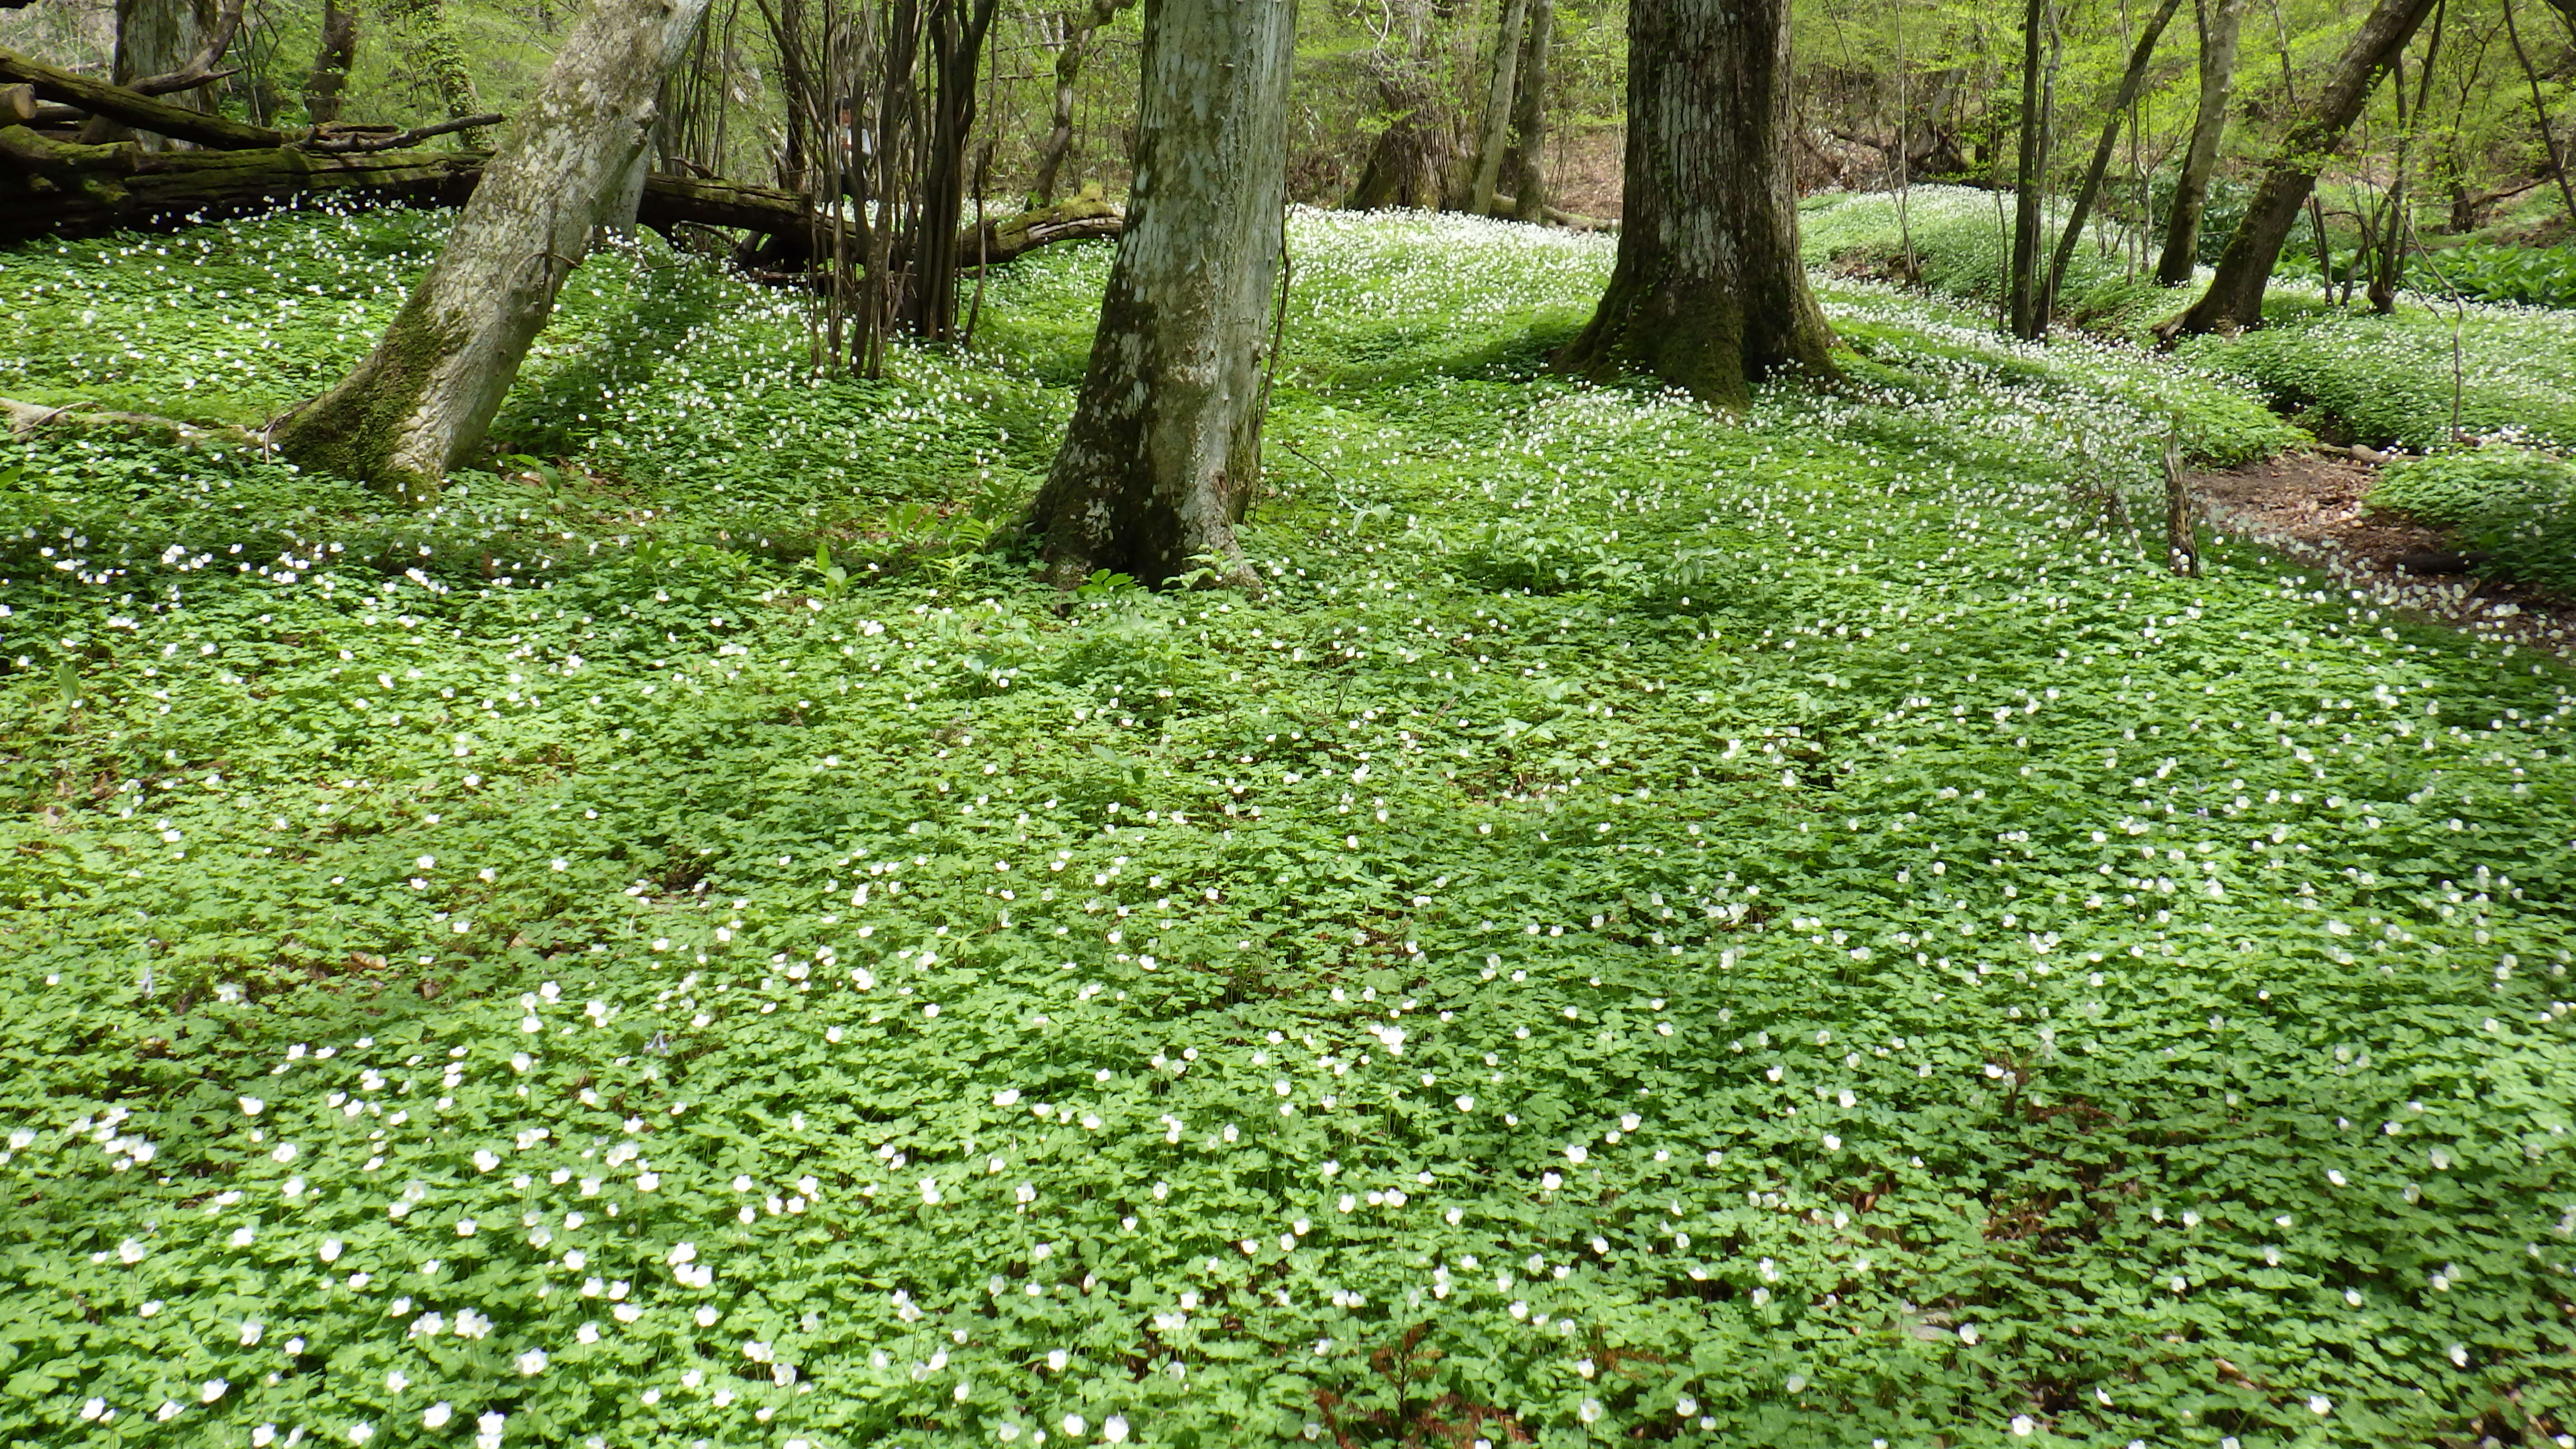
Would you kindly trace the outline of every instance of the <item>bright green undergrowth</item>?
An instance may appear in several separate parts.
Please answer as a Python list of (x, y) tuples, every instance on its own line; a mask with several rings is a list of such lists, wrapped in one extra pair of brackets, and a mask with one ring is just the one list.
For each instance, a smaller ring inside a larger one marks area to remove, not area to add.
[[(2310, 279), (2284, 274), (2271, 284), (2264, 328), (2236, 336), (2187, 339), (2178, 354), (2192, 364), (2245, 379), (2285, 412), (2311, 414), (2320, 429), (2375, 446), (2395, 444), (2420, 451), (2442, 446), (2453, 436), (2455, 400), (2458, 428), (2479, 437), (2560, 450), (2576, 447), (2576, 313), (2472, 302), (2455, 308), (2445, 294), (2405, 293), (2392, 317), (2329, 304)], [(1923, 284), (1938, 295), (1995, 305), (2008, 247), (1989, 193), (1960, 188), (1915, 188), (1908, 213)], [(2131, 279), (2118, 254), (2104, 256), (2088, 241), (2079, 251), (2060, 306), (2081, 327), (2138, 341), (2157, 323), (2184, 309), (2195, 293)], [(1822, 197), (1801, 211), (1802, 241), (1811, 262), (1884, 275), (1901, 248), (1895, 200), (1883, 192)]]
[(2576, 591), (2576, 469), (2561, 459), (2529, 450), (2498, 446), (2442, 453), (2393, 465), (2370, 493), (2371, 508), (2395, 510), (2454, 529), (2470, 547), (2495, 554), (2494, 565), (2510, 575), (2562, 590)]
[[(1866, 287), (1828, 293), (1854, 352), (1842, 392), (1769, 391), (1743, 419), (1537, 373), (1607, 271), (1607, 243), (1472, 221), (1304, 215), (1264, 496), (1245, 532), (1265, 593), (1148, 595), (1106, 578), (1063, 600), (980, 543), (1033, 486), (1079, 369), (1107, 252), (1059, 247), (995, 277), (975, 355), (899, 351), (884, 384), (816, 383), (789, 304), (653, 248), (587, 263), (503, 422), (504, 461), (419, 517), (263, 460), (62, 431), (14, 447), (0, 525), (0, 779), (14, 804), (0, 866), (0, 1432), (13, 1442), (763, 1445), (1466, 1443), (2389, 1445), (2576, 1431), (2569, 1392), (2571, 715), (2566, 673), (2524, 652), (2399, 623), (2262, 554), (2222, 545), (2199, 580), (2157, 567), (2155, 441), (2177, 415), (2204, 456), (2238, 457), (2280, 435), (2241, 382), (2128, 350), (2000, 345), (1953, 311)], [(0, 257), (0, 287), (53, 344), (16, 351), (0, 391), (249, 418), (332, 375), (436, 242), (435, 218), (301, 218)]]

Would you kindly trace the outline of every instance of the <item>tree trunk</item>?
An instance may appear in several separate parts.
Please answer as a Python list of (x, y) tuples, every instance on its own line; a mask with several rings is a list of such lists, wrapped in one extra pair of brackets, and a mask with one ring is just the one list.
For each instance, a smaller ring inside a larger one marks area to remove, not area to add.
[(1526, 25), (1528, 0), (1503, 0), (1494, 43), (1491, 73), (1467, 210), (1478, 216), (1491, 214), (1508, 136)]
[(2046, 320), (2038, 308), (2037, 271), (2042, 220), (2041, 180), (2046, 164), (2046, 118), (2041, 96), (2042, 53), (2047, 12), (2045, 0), (2026, 0), (2023, 21), (2024, 48), (2016, 183), (2016, 201), (2008, 283), (2010, 331), (2018, 338), (2035, 339)]
[[(2504, 11), (2507, 31), (2511, 46), (2528, 83), (2535, 115), (2543, 142), (2547, 164), (2572, 221), (2576, 221), (2576, 185), (2571, 185), (2560, 144), (2553, 129), (2538, 76), (2520, 37), (2511, 0), (2506, 0)], [(2568, 0), (2572, 28), (2576, 28), (2576, 0)]]
[[(117, 33), (111, 79), (120, 86), (183, 69), (202, 49), (216, 22), (216, 8), (211, 0), (119, 0), (115, 7)], [(83, 141), (100, 142), (134, 139), (146, 150), (170, 149), (181, 145), (151, 132), (132, 132), (113, 124), (93, 126), (83, 133)], [(216, 108), (212, 95), (203, 87), (172, 95), (167, 104), (212, 115)]]
[(1038, 163), (1030, 201), (1032, 208), (1044, 208), (1052, 203), (1061, 178), (1061, 168), (1074, 140), (1076, 85), (1095, 34), (1134, 0), (1095, 0), (1086, 16), (1063, 16), (1062, 42), (1056, 46), (1050, 132), (1039, 146)]
[(2115, 153), (2122, 122), (2141, 90), (2159, 38), (2178, 9), (2180, 0), (2163, 0), (2135, 44), (2113, 101), (2094, 156), (2072, 203), (2070, 214), (2049, 266), (2041, 307), (2043, 315), (2054, 313), (2056, 298)]
[(1210, 555), (1229, 582), (1253, 584), (1233, 532), (1257, 482), (1267, 320), (1281, 251), (1295, 7), (1291, 0), (1146, 0), (1134, 190), (1087, 371), (1068, 433), (1026, 525), (1053, 577), (1066, 586), (1104, 568), (1162, 585)]
[[(447, 118), (476, 114), (482, 110), (470, 67), (441, 0), (390, 0), (387, 13), (410, 34), (413, 56), (435, 92)], [(482, 137), (468, 132), (463, 144), (478, 148), (485, 144)]]
[(1786, 369), (1831, 378), (1831, 333), (1807, 285), (1798, 247), (1790, 97), (1789, 4), (1783, 0), (1630, 0), (1628, 126), (1623, 165), (1625, 209), (1613, 273), (1593, 319), (1556, 359), (1557, 369), (1601, 378), (1632, 364), (1711, 403), (1736, 407), (1750, 402), (1749, 381)]
[(1545, 170), (1547, 102), (1554, 34), (1555, 0), (1529, 0), (1529, 16), (1512, 115), (1512, 138), (1504, 156), (1503, 181), (1512, 187), (1512, 217), (1525, 223), (1545, 220), (1548, 200)]
[[(957, 245), (964, 214), (967, 144), (977, 109), (976, 81), (985, 40), (998, 8), (998, 0), (941, 0), (930, 10), (928, 59), (935, 89), (919, 220), (913, 235), (913, 282), (902, 309), (903, 322), (914, 335), (938, 341), (952, 337), (956, 323), (955, 291), (962, 258)], [(961, 16), (960, 5), (972, 5)]]
[(315, 63), (306, 83), (305, 100), (309, 120), (318, 125), (340, 120), (347, 79), (355, 63), (358, 34), (358, 13), (349, 0), (324, 0), (322, 27)]
[(2346, 47), (2328, 87), (2311, 114), (2286, 136), (2245, 214), (2226, 246), (2208, 291), (2186, 312), (2158, 330), (2167, 336), (2260, 325), (2262, 301), (2271, 272), (2325, 162), (2337, 148), (2377, 82), (2417, 32), (2435, 0), (2380, 0)]
[(2241, 26), (2248, 0), (2215, 0), (2214, 11), (2205, 0), (2197, 0), (2201, 44), (2199, 100), (2156, 273), (2159, 285), (2180, 286), (2192, 281), (2198, 261), (2202, 220), (2224, 130), (2238, 61)]
[(1391, 119), (1374, 141), (1359, 178), (1343, 203), (1344, 209), (1369, 210), (1396, 208), (1438, 209), (1447, 202), (1459, 149), (1454, 127), (1444, 109), (1426, 55), (1427, 6), (1423, 0), (1400, 0), (1396, 8), (1403, 33), (1393, 54), (1381, 49), (1370, 61), (1380, 109)]
[(581, 259), (612, 190), (650, 139), (656, 93), (705, 8), (706, 0), (597, 0), (569, 36), (473, 194), (448, 242), (376, 347), (344, 381), (274, 431), (280, 450), (295, 461), (358, 479), (414, 503), (435, 499), (447, 470), (478, 446), (567, 275)]

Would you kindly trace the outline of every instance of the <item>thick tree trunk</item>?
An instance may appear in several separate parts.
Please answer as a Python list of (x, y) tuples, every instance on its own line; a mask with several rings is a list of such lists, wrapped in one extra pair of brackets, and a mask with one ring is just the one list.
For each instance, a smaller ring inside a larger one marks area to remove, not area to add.
[[(119, 0), (116, 5), (117, 37), (111, 78), (120, 86), (183, 69), (202, 49), (216, 24), (217, 10), (211, 0)], [(82, 139), (99, 143), (133, 138), (147, 150), (168, 149), (175, 143), (151, 132), (136, 133), (111, 125), (91, 128)], [(203, 87), (175, 94), (167, 104), (208, 114), (215, 112), (214, 99)]]
[(2041, 183), (2046, 164), (2046, 117), (2041, 95), (2042, 56), (2047, 12), (2045, 0), (2026, 0), (2023, 21), (2024, 52), (2016, 182), (2016, 205), (2008, 281), (2010, 331), (2018, 338), (2034, 339), (2044, 327), (2045, 318), (2038, 308), (2037, 270), (2041, 227)]
[(1391, 120), (1375, 139), (1360, 175), (1342, 205), (1351, 211), (1402, 208), (1438, 209), (1447, 203), (1460, 157), (1456, 131), (1444, 109), (1424, 51), (1429, 9), (1424, 0), (1398, 0), (1398, 24), (1403, 32), (1393, 52), (1382, 49), (1371, 59), (1380, 110)]
[(2241, 26), (2248, 0), (2213, 0), (2196, 0), (2200, 36), (2200, 84), (2198, 108), (2178, 180), (2174, 204), (2168, 216), (2165, 242), (2155, 274), (2160, 286), (2181, 286), (2192, 280), (2198, 261), (2202, 220), (2224, 130), (2238, 61)]
[(2178, 9), (2180, 0), (2163, 0), (2137, 40), (2113, 100), (2097, 148), (2072, 203), (2070, 214), (2049, 266), (2041, 304), (2042, 315), (2054, 314), (2057, 296), (2115, 153), (2122, 122), (2143, 86), (2159, 37)]
[(358, 12), (349, 0), (324, 0), (322, 27), (315, 62), (304, 89), (308, 118), (317, 125), (339, 121), (348, 77), (355, 63), (358, 35)]
[(1527, 20), (1528, 0), (1500, 0), (1501, 10), (1494, 43), (1489, 85), (1467, 210), (1479, 216), (1491, 213), (1507, 143)]
[(1525, 223), (1545, 220), (1548, 200), (1545, 170), (1547, 101), (1554, 36), (1555, 0), (1529, 0), (1529, 17), (1512, 114), (1512, 137), (1504, 155), (1503, 182), (1512, 188), (1512, 217)]
[(2221, 257), (2209, 289), (2189, 310), (2159, 330), (2166, 336), (2259, 325), (2263, 295), (2282, 248), (2325, 163), (2339, 145), (2376, 83), (2415, 35), (2435, 0), (2380, 0), (2344, 50), (2331, 81), (2309, 116), (2289, 132)]
[(1027, 523), (1054, 578), (1067, 585), (1103, 568), (1162, 585), (1211, 555), (1228, 581), (1252, 584), (1233, 527), (1257, 482), (1267, 323), (1280, 256), (1295, 8), (1291, 0), (1147, 0), (1133, 194), (1085, 379), (1066, 438)]
[(1787, 0), (1631, 0), (1623, 223), (1613, 273), (1593, 319), (1555, 361), (1560, 370), (1603, 378), (1632, 364), (1715, 404), (1748, 403), (1750, 381), (1788, 368), (1830, 378), (1831, 333), (1806, 283), (1798, 247), (1790, 98), (1789, 7)]
[(283, 453), (301, 463), (352, 477), (417, 503), (436, 498), (446, 471), (479, 444), (564, 281), (583, 256), (611, 191), (649, 142), (656, 94), (702, 13), (707, 0), (597, 0), (568, 38), (476, 189), (447, 244), (375, 348), (342, 383), (280, 425), (274, 434)]

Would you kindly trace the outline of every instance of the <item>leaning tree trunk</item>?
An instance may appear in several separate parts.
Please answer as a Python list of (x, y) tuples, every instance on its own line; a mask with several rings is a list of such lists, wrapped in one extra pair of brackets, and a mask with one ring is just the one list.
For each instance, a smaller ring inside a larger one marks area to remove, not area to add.
[(2422, 24), (2436, 0), (2380, 0), (2346, 48), (2328, 85), (2310, 115), (2288, 133), (2221, 257), (2208, 290), (2188, 311), (2157, 329), (2164, 336), (2257, 326), (2269, 277), (2326, 160), (2334, 153), (2373, 89)]
[(322, 27), (315, 63), (306, 83), (305, 98), (309, 120), (318, 125), (339, 121), (349, 73), (354, 66), (358, 39), (358, 14), (350, 0), (324, 0)]
[(2192, 280), (2198, 262), (2201, 230), (2210, 183), (2215, 169), (2238, 61), (2241, 26), (2248, 0), (2216, 0), (2216, 7), (2199, 11), (2201, 47), (2199, 103), (2167, 223), (2165, 243), (2155, 277), (2162, 286), (2181, 286)]
[(1288, 106), (1295, 28), (1294, 0), (1147, 0), (1131, 203), (1074, 418), (1027, 524), (1054, 579), (1066, 585), (1104, 568), (1156, 585), (1173, 579), (1207, 556), (1231, 582), (1252, 584), (1233, 527), (1257, 482), (1267, 320), (1283, 237)]
[(2180, 0), (2163, 0), (2138, 38), (2113, 100), (2097, 148), (2072, 203), (2070, 214), (2046, 273), (2040, 309), (2043, 316), (2054, 314), (2057, 297), (2115, 153), (2121, 126), (2143, 85), (2158, 40), (2178, 8)]
[(597, 0), (568, 37), (473, 194), (447, 244), (372, 352), (340, 384), (275, 428), (275, 443), (290, 459), (360, 480), (415, 503), (435, 499), (446, 471), (479, 444), (572, 267), (577, 266), (618, 184), (649, 142), (660, 80), (682, 51), (708, 0)]
[(1613, 273), (1592, 320), (1556, 359), (1558, 370), (1602, 377), (1633, 364), (1710, 402), (1736, 406), (1750, 401), (1749, 381), (1787, 368), (1832, 377), (1831, 333), (1806, 281), (1798, 246), (1790, 96), (1789, 3), (1781, 0), (1630, 0), (1628, 126), (1623, 166), (1625, 209)]
[(1508, 141), (1529, 0), (1503, 0), (1494, 42), (1490, 80), (1467, 208), (1474, 215), (1490, 215)]
[(1545, 168), (1547, 101), (1553, 40), (1555, 0), (1529, 0), (1529, 14), (1512, 113), (1512, 137), (1504, 155), (1503, 182), (1511, 187), (1513, 219), (1526, 222), (1544, 221), (1548, 202)]

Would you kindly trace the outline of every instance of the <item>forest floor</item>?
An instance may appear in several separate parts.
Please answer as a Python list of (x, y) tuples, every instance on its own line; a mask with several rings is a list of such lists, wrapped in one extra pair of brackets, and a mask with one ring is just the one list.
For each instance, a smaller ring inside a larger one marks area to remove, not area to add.
[(2472, 547), (2452, 529), (2365, 508), (2377, 469), (2346, 456), (2294, 449), (2273, 457), (2221, 470), (2191, 472), (2186, 479), (2206, 520), (2227, 532), (2258, 539), (2338, 578), (2366, 586), (2390, 605), (2436, 621), (2566, 656), (2576, 652), (2576, 597), (2511, 579), (2470, 578)]
[[(1109, 249), (1057, 247), (995, 274), (973, 349), (898, 349), (884, 381), (818, 378), (798, 305), (652, 243), (586, 261), (502, 414), (499, 458), (420, 513), (232, 447), (54, 427), (0, 446), (0, 1189), (0, 1437), (14, 1443), (930, 1446), (1412, 1444), (2464, 1446), (2576, 1435), (2575, 676), (2515, 640), (2434, 626), (2284, 552), (2229, 535), (2184, 579), (2161, 560), (2161, 439), (2213, 474), (2310, 446), (2270, 402), (2413, 427), (2454, 400), (2390, 392), (2431, 343), (2332, 320), (2295, 348), (2170, 356), (2077, 338), (2020, 348), (1953, 303), (1827, 282), (1844, 381), (1768, 388), (1742, 417), (1544, 372), (1602, 286), (1612, 240), (1451, 218), (1304, 213), (1263, 498), (1243, 534), (1260, 594), (1045, 588), (996, 541), (1049, 463), (1086, 356)], [(21, 345), (0, 358), (0, 396), (247, 424), (327, 385), (370, 343), (442, 240), (445, 216), (300, 216), (0, 255)], [(2479, 318), (2472, 414), (2548, 397), (2566, 331), (2548, 318)]]

